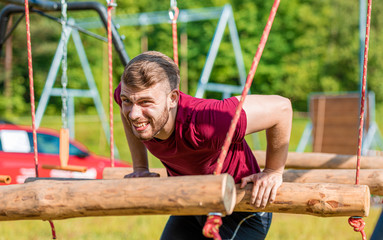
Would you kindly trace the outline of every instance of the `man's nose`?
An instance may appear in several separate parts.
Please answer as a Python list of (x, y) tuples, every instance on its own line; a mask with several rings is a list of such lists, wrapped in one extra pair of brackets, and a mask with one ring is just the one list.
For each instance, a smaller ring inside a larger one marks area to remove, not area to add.
[(135, 104), (133, 104), (131, 108), (129, 113), (129, 117), (131, 120), (135, 120), (140, 118), (142, 115), (142, 111), (140, 107)]

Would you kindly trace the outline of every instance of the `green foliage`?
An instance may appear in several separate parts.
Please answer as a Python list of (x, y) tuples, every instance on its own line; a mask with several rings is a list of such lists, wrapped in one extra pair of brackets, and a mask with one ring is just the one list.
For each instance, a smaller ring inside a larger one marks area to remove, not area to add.
[[(310, 92), (358, 91), (359, 87), (359, 2), (343, 0), (336, 1), (324, 0), (290, 0), (281, 2), (267, 43), (251, 88), (251, 92), (263, 94), (280, 94), (291, 99), (296, 110), (303, 111), (307, 110), (307, 97)], [(273, 1), (231, 0), (239, 35), (246, 68), (249, 70), (272, 5)], [(35, 14), (31, 14), (33, 60), (36, 100), (40, 98), (59, 38), (61, 29), (59, 24)], [(4, 115), (29, 114), (28, 73), (26, 57), (25, 22), (21, 21), (13, 36), (13, 54), (12, 97), (0, 102), (0, 112)], [(188, 33), (188, 84), (190, 94), (194, 95), (218, 21), (217, 19), (198, 22), (179, 23), (179, 33)], [(129, 56), (133, 57), (141, 53), (141, 37), (146, 36), (148, 40), (148, 50), (159, 50), (172, 57), (171, 24), (121, 27), (119, 33), (126, 36), (125, 46)], [(382, 26), (383, 4), (373, 4), (368, 74), (369, 89), (375, 91), (378, 103), (383, 101), (383, 85), (378, 82), (382, 78), (383, 52), (383, 33), (379, 30)], [(107, 44), (88, 36), (81, 35), (97, 86), (104, 101), (107, 102)], [(229, 34), (227, 28), (209, 81), (230, 84), (237, 84), (239, 79)], [(169, 10), (169, 1), (138, 1), (129, 0), (119, 2), (114, 14), (120, 16), (142, 12), (165, 11)], [(85, 79), (73, 42), (68, 44), (69, 88), (87, 88)], [(178, 1), (178, 7), (182, 9), (222, 6), (229, 2), (221, 0)], [(94, 112), (91, 99), (76, 100), (76, 110), (83, 112)], [(117, 84), (123, 71), (123, 67), (114, 51), (114, 84)], [(61, 107), (61, 99), (52, 97), (46, 113), (57, 114)], [(80, 19), (97, 16), (94, 12), (86, 11), (68, 13), (69, 17)], [(97, 33), (106, 37), (105, 29), (91, 29)], [(0, 92), (3, 91), (4, 74), (0, 74)], [(0, 61), (0, 72), (4, 71), (3, 54)], [(55, 86), (60, 87), (60, 71)], [(206, 97), (219, 97), (219, 95), (210, 94)], [(59, 18), (60, 13), (49, 13)], [(104, 0), (99, 2), (105, 4)]]

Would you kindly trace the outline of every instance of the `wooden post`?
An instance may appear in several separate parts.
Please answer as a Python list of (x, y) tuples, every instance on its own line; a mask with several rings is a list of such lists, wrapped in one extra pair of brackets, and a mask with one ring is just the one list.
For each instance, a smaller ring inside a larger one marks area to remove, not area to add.
[[(356, 155), (345, 155), (326, 153), (305, 153), (289, 152), (286, 164), (286, 168), (307, 169), (355, 169), (356, 163)], [(361, 161), (361, 169), (383, 169), (383, 157), (379, 156), (362, 156)], [(256, 157), (258, 163), (261, 167), (265, 167), (265, 151), (253, 151), (253, 153)]]
[(134, 178), (118, 180), (98, 180), (64, 181), (40, 180), (23, 184), (0, 186), (0, 221), (41, 219), (46, 220), (64, 219), (76, 217), (97, 216), (109, 216), (153, 214), (194, 215), (204, 215), (210, 212), (219, 212), (225, 215), (232, 213), (235, 203), (235, 186), (233, 178), (227, 174), (216, 176), (212, 175), (165, 178)]
[(71, 165), (68, 165), (69, 155), (69, 129), (67, 128), (61, 128), (60, 131), (59, 153), (60, 166), (52, 165), (42, 165), (43, 170), (44, 169), (55, 169), (68, 171), (85, 172), (87, 171), (87, 167)]
[(370, 204), (370, 193), (367, 185), (354, 185), (323, 183), (283, 183), (279, 189), (275, 200), (272, 204), (268, 204), (264, 209), (255, 209), (250, 203), (252, 184), (248, 184), (244, 189), (237, 188), (237, 204), (234, 211), (257, 212), (275, 212), (286, 213), (305, 214), (323, 217), (348, 216), (359, 216), (361, 217), (368, 216)]
[[(277, 198), (273, 204), (269, 204), (265, 209), (255, 209), (249, 204), (251, 184), (248, 184), (244, 190), (237, 187), (237, 205), (233, 211), (259, 211), (305, 214), (324, 217), (341, 216), (367, 216), (369, 211), (370, 197), (368, 186), (360, 185), (354, 185), (327, 183), (294, 183), (284, 182), (278, 191)], [(132, 172), (133, 168), (104, 168), (103, 178), (114, 179), (121, 178), (125, 175)], [(149, 169), (153, 172), (160, 173), (160, 177), (167, 177), (166, 170), (162, 168)], [(286, 178), (294, 182), (294, 175), (287, 170), (284, 175), (284, 181), (286, 181), (285, 174), (289, 176)], [(371, 173), (374, 177), (371, 182), (380, 179), (372, 171)], [(362, 174), (363, 178), (371, 176), (368, 174)], [(340, 176), (339, 181), (342, 182)], [(322, 180), (326, 179), (323, 176)], [(378, 183), (375, 185), (382, 185)], [(297, 176), (295, 179), (299, 179)]]
[[(334, 170), (321, 169), (309, 170), (297, 170), (289, 169), (284, 172), (283, 177), (284, 182), (314, 183), (327, 183), (350, 184), (355, 184), (355, 170), (348, 170), (344, 169)], [(383, 170), (376, 170), (364, 169), (360, 171), (360, 184), (369, 186), (371, 194), (378, 195), (383, 195)]]

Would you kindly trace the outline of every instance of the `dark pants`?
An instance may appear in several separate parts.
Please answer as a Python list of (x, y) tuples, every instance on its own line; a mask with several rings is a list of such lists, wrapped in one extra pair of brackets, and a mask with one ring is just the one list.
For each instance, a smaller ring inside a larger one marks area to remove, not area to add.
[[(264, 213), (234, 212), (233, 214), (222, 218), (223, 224), (220, 228), (219, 232), (222, 239), (238, 239), (245, 240), (249, 239), (256, 240), (261, 240), (265, 239), (271, 223), (272, 215), (271, 213)], [(206, 220), (206, 216), (171, 216), (168, 221), (162, 234), (161, 240), (189, 240), (208, 239), (203, 236), (202, 230)]]
[(382, 240), (383, 238), (383, 209), (381, 213), (381, 214), (375, 227), (375, 229), (372, 235), (370, 240)]

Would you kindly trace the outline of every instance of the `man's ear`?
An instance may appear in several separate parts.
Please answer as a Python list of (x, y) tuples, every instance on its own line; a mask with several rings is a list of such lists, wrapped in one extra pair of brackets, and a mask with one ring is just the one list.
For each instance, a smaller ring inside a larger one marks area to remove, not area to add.
[(174, 91), (173, 89), (169, 95), (169, 102), (170, 100), (169, 107), (172, 108), (173, 108), (177, 106), (180, 94), (179, 90), (178, 89), (174, 89)]

